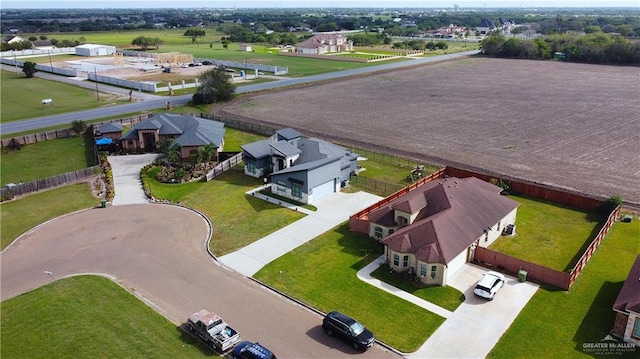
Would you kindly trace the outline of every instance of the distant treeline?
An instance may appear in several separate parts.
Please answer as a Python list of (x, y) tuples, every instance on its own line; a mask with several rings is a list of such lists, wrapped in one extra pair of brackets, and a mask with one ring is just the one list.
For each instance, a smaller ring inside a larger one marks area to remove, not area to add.
[(640, 42), (628, 40), (621, 36), (615, 36), (599, 32), (586, 35), (552, 35), (533, 39), (507, 38), (501, 35), (493, 35), (486, 38), (481, 42), (481, 49), (483, 54), (489, 56), (512, 58), (541, 59), (561, 58), (570, 61), (590, 63), (619, 64), (631, 64), (636, 65), (640, 64)]

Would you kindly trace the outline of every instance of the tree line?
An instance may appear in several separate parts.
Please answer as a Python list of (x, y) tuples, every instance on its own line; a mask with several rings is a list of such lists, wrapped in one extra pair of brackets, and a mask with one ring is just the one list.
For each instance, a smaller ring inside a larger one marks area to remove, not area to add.
[(508, 38), (499, 34), (492, 35), (484, 39), (481, 43), (481, 52), (485, 55), (490, 56), (512, 58), (541, 59), (549, 59), (557, 57), (576, 62), (630, 65), (640, 65), (640, 42), (627, 40), (623, 37), (598, 32), (585, 35), (553, 35), (531, 39), (523, 39), (514, 37)]

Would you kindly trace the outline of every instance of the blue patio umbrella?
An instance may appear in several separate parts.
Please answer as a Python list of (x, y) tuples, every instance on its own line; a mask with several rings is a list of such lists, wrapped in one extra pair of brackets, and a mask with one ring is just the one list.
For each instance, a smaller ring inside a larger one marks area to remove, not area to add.
[(114, 143), (112, 142), (114, 141), (110, 138), (103, 138), (96, 140), (96, 145), (106, 145)]

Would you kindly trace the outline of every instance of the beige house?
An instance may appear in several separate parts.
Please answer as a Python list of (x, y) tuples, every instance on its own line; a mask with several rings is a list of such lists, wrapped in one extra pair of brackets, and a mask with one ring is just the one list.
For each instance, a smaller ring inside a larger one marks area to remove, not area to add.
[(353, 51), (353, 42), (347, 38), (344, 34), (328, 33), (326, 34), (322, 34), (316, 35), (297, 44), (296, 45), (296, 53), (313, 54), (322, 54), (332, 52), (336, 52)]
[(640, 255), (638, 255), (635, 262), (632, 267), (629, 274), (620, 291), (618, 296), (614, 302), (613, 309), (616, 313), (616, 317), (613, 329), (611, 335), (619, 338), (628, 343), (635, 343), (636, 346), (640, 345)]
[(385, 246), (386, 261), (392, 270), (399, 272), (407, 272), (417, 275), (423, 283), (433, 285), (445, 285), (454, 273), (466, 263), (473, 260), (474, 250), (477, 246), (487, 247), (501, 236), (506, 227), (515, 224), (518, 202), (501, 195), (503, 189), (474, 177), (461, 179), (451, 177), (446, 179), (431, 181), (397, 198), (369, 214), (369, 236), (382, 242)]

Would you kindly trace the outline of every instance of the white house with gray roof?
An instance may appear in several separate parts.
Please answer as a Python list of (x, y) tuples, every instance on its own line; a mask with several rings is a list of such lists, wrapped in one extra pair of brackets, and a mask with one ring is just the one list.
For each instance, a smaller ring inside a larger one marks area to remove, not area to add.
[(299, 132), (291, 128), (287, 128), (276, 131), (273, 136), (268, 139), (241, 146), (243, 150), (244, 171), (246, 175), (258, 178), (268, 176), (271, 184), (271, 192), (304, 203), (310, 203), (337, 191), (348, 185), (351, 174), (357, 173), (357, 154), (351, 152), (345, 148), (317, 138), (303, 138)]

